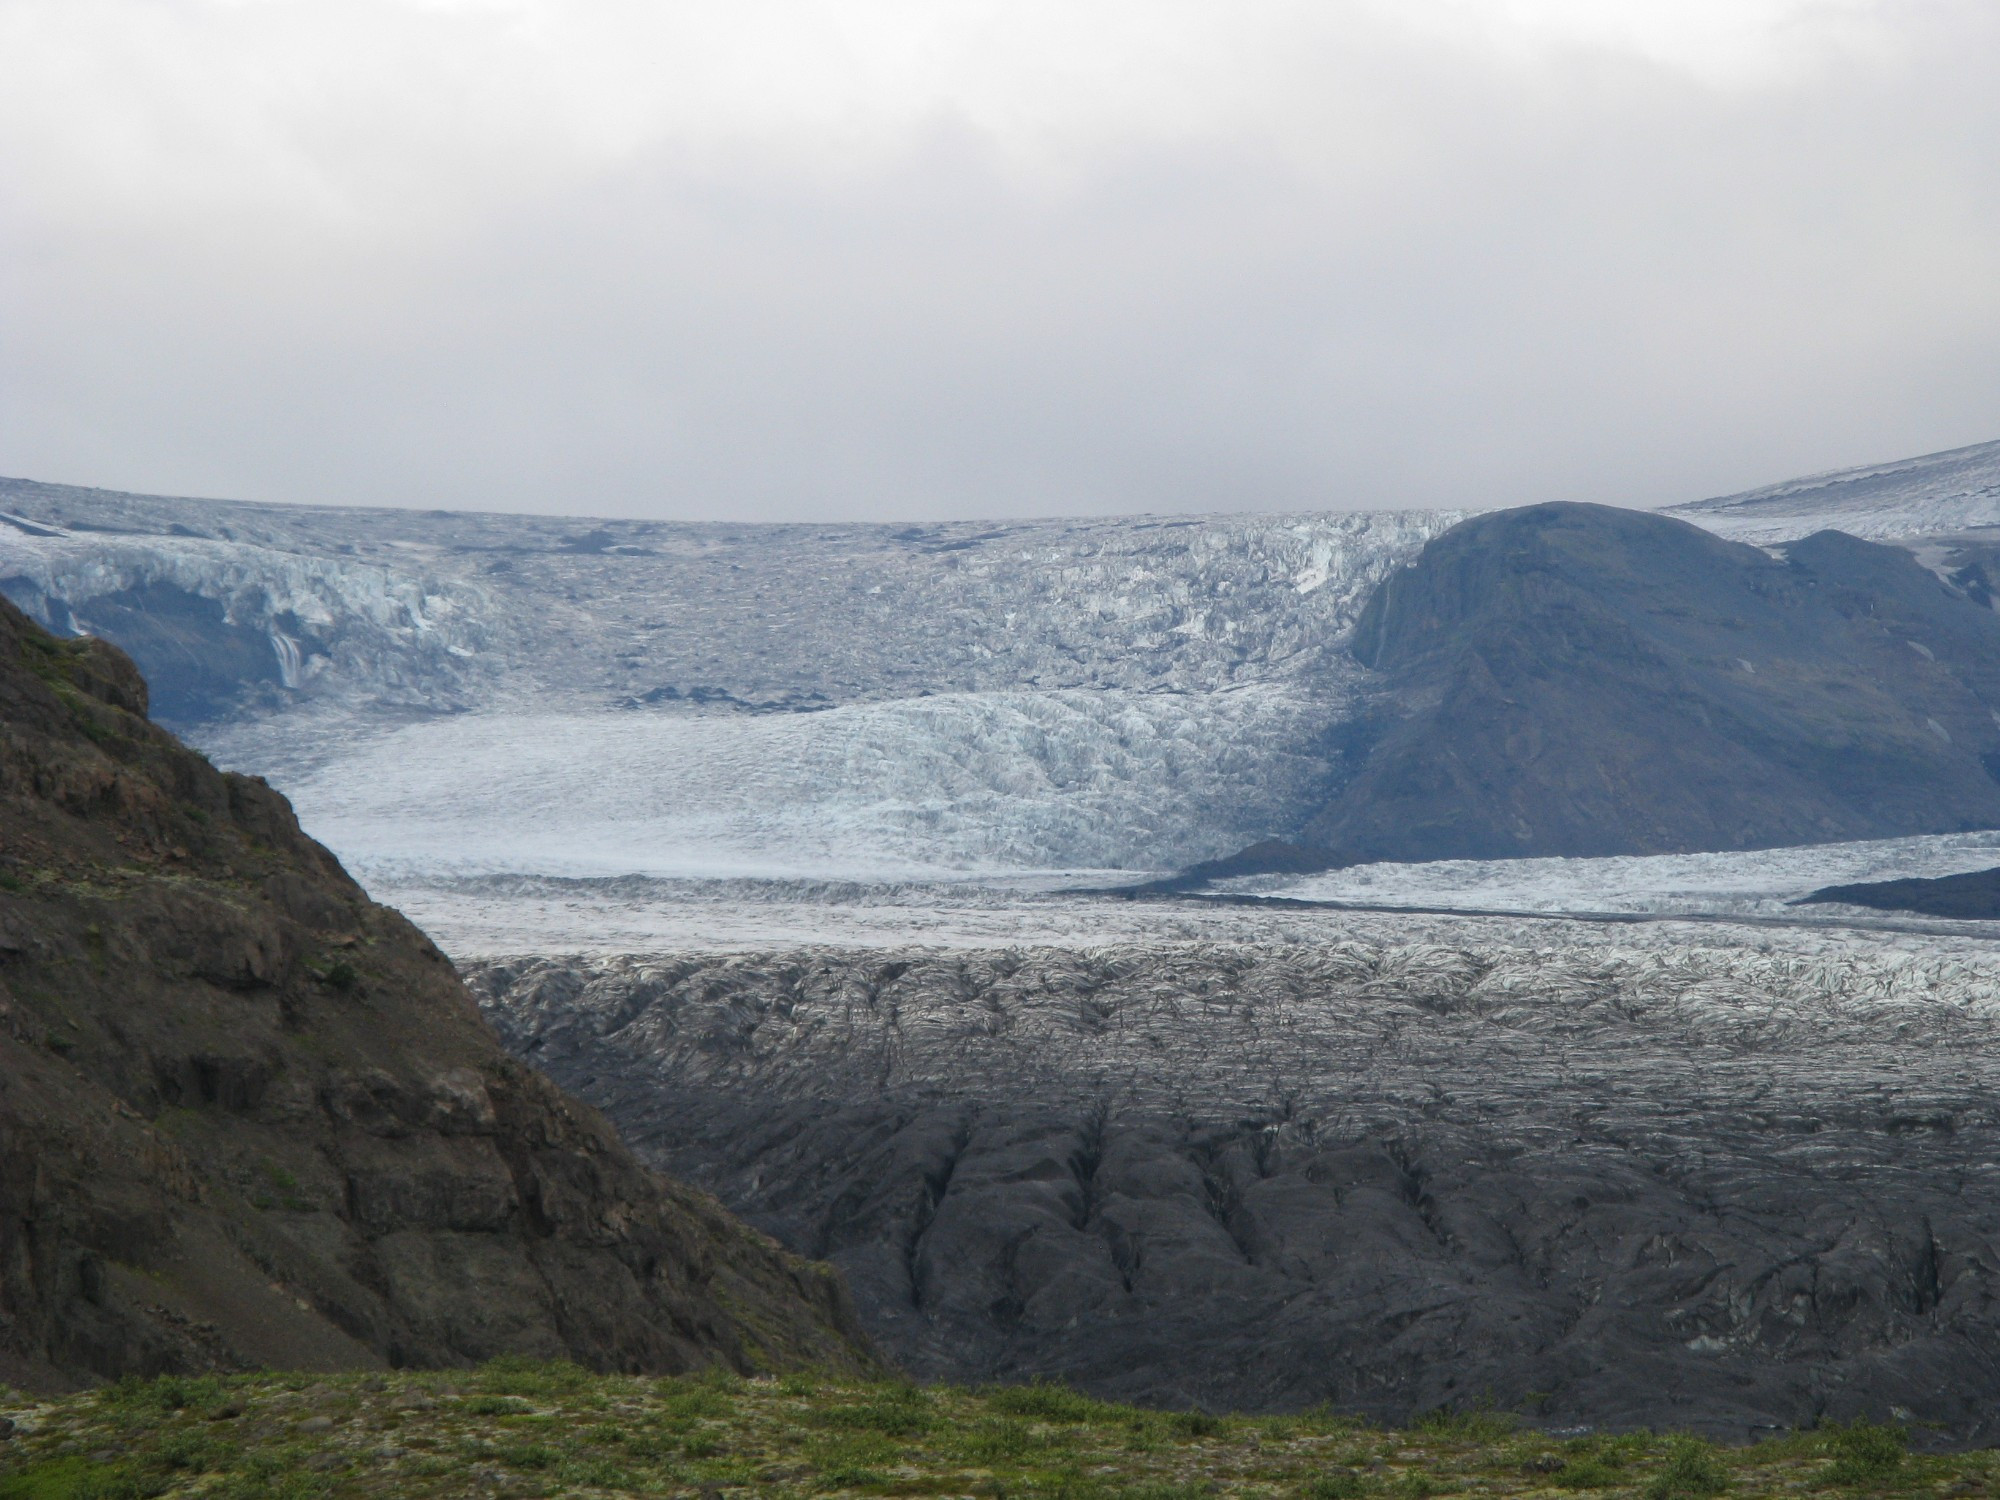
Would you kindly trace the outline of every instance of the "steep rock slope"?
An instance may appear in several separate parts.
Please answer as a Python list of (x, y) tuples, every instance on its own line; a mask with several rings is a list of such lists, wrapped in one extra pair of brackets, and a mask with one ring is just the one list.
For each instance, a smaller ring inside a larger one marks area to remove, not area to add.
[(1355, 629), (1354, 655), (1380, 674), (1378, 708), (1347, 731), (1352, 779), (1305, 827), (1304, 841), (1331, 863), (1740, 849), (2000, 827), (2000, 617), (1922, 567), (1908, 552), (1825, 531), (1789, 545), (1781, 558), (1669, 518), (1600, 506), (1547, 505), (1472, 518), (1438, 539), (1374, 593)]
[(451, 1364), (513, 1351), (635, 1371), (808, 1360), (853, 1366), (867, 1363), (836, 1277), (741, 1227), (707, 1198), (640, 1167), (602, 1119), (502, 1052), (445, 958), (396, 912), (374, 905), (263, 782), (220, 773), (145, 718), (147, 689), (128, 659), (102, 641), (56, 639), (0, 603), (0, 1382), (51, 1388), (132, 1372), (270, 1364), (310, 1368)]

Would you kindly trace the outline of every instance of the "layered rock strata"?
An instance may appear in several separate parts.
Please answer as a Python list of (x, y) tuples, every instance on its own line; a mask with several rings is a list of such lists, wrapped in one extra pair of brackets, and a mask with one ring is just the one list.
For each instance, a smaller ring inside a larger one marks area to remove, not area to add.
[(837, 1278), (736, 1223), (706, 1195), (663, 1179), (631, 1157), (604, 1119), (501, 1050), (449, 963), (415, 927), (367, 898), (262, 781), (221, 773), (146, 720), (146, 685), (119, 651), (95, 639), (58, 640), (0, 603), (0, 1382), (49, 1389), (130, 1373), (268, 1365), (318, 1369), (462, 1363), (504, 1353), (571, 1358), (599, 1368), (672, 1371), (718, 1363), (742, 1369), (803, 1360), (855, 1367), (869, 1363)]

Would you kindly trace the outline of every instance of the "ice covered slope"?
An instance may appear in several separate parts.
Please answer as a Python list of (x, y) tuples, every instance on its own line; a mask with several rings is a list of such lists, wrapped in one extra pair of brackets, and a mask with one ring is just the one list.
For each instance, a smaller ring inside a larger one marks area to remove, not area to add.
[[(705, 525), (258, 504), (128, 494), (0, 478), (0, 589), (56, 628), (92, 627), (136, 649), (170, 722), (224, 721), (305, 703), (469, 709), (508, 704), (570, 710), (631, 704), (771, 711), (956, 692), (1065, 689), (1188, 692), (1317, 677), (1338, 649), (1373, 584), (1470, 511), (1099, 519), (905, 526)], [(1910, 539), (2000, 523), (2000, 442), (1678, 506), (1672, 512), (1725, 535), (1770, 542), (1833, 526), (1859, 536)]]
[[(1167, 870), (1288, 831), (1326, 776), (1325, 734), (1348, 716), (1359, 675), (1345, 646), (1372, 588), (1464, 512), (1227, 516), (904, 526), (730, 526), (229, 503), (0, 480), (0, 589), (56, 629), (100, 632), (132, 651), (153, 680), (158, 713), (228, 766), (264, 773), (294, 797), (308, 826), (365, 868), (464, 874), (888, 877), (1061, 868)], [(1910, 526), (1965, 522), (1991, 486), (1999, 445), (1690, 507), (1689, 516), (1719, 531), (1769, 525), (1794, 536), (1833, 523), (1869, 532), (1854, 495)]]
[(453, 705), (790, 711), (947, 692), (1082, 689), (1193, 693), (1312, 676), (1343, 636), (1373, 584), (1458, 516), (1432, 512), (1117, 519), (919, 526), (707, 525), (268, 505), (148, 497), (0, 479), (0, 586), (59, 627), (112, 615), (149, 589), (196, 596), (221, 607), (208, 639), (196, 640), (193, 616), (174, 646), (217, 655), (220, 628), (268, 638), (270, 683), (259, 683), (260, 704), (406, 702), (411, 685), (451, 683)]
[(2000, 525), (2000, 440), (1903, 460), (1803, 477), (1760, 489), (1667, 508), (1670, 513), (1736, 540), (1769, 545), (1798, 538), (1823, 529), (1837, 529), (1869, 540), (1904, 541)]
[(1154, 869), (1183, 857), (1212, 857), (1285, 821), (1324, 770), (1307, 751), (1335, 703), (1309, 704), (1271, 684), (1203, 694), (1068, 690), (953, 693), (846, 705), (810, 715), (697, 711), (483, 713), (421, 719), (359, 731), (344, 724), (338, 753), (328, 754), (286, 722), (218, 736), (233, 763), (286, 766), (282, 779), (321, 835), (358, 870), (393, 879), (416, 867), (444, 876), (473, 872), (889, 879), (972, 871)]
[(0, 480), (0, 588), (55, 628), (103, 633), (131, 650), (156, 682), (160, 712), (227, 765), (266, 774), (293, 796), (309, 826), (358, 866), (578, 874), (886, 876), (1019, 868), (1168, 869), (1279, 831), (1323, 771), (1312, 747), (1344, 710), (1355, 673), (1340, 647), (1373, 584), (1456, 518), (1432, 513), (1152, 518), (926, 526), (724, 526), (255, 505), (126, 495)]

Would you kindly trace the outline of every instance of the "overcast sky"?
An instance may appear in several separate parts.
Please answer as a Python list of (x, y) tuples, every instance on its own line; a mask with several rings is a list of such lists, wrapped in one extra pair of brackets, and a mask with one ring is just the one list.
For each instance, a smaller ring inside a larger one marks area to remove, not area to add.
[(140, 490), (294, 500), (755, 520), (1691, 499), (1822, 469), (2000, 438), (2000, 5), (1991, 0), (633, 0), (0, 0), (0, 473)]

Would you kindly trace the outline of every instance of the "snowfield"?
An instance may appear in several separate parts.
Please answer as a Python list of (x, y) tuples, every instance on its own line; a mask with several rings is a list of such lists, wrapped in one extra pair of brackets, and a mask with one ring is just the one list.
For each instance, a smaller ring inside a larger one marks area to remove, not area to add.
[(1804, 477), (1745, 493), (1666, 508), (1666, 512), (1734, 539), (1761, 545), (1781, 544), (1829, 528), (1874, 541), (1902, 541), (2000, 527), (2000, 442), (1990, 442), (1916, 458)]

